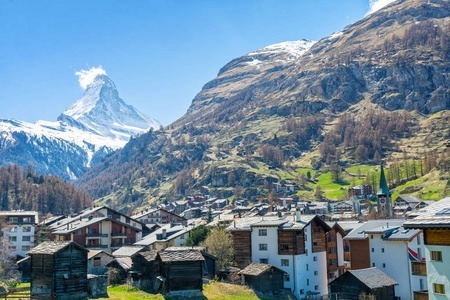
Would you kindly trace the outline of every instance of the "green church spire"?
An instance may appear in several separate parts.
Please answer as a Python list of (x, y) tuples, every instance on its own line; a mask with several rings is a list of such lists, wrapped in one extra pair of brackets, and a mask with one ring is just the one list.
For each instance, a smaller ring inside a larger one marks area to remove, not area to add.
[(377, 193), (377, 195), (390, 195), (391, 193), (388, 188), (384, 172), (383, 165), (382, 163), (381, 165), (381, 169), (380, 182), (379, 189)]

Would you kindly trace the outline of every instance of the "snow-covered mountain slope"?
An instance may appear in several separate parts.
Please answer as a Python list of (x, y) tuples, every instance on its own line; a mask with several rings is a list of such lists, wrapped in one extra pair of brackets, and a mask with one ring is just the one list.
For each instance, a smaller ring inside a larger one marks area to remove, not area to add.
[(156, 130), (162, 125), (157, 121), (139, 112), (132, 106), (127, 104), (118, 96), (118, 92), (114, 84), (108, 76), (103, 74), (95, 77), (87, 87), (83, 97), (68, 108), (59, 116), (57, 122), (39, 121), (33, 124), (21, 121), (0, 119), (0, 165), (5, 165), (11, 163), (18, 163), (23, 167), (30, 164), (41, 173), (49, 173), (68, 179), (74, 179), (81, 175), (85, 169), (97, 163), (105, 154), (122, 147), (129, 141), (130, 137), (138, 135), (152, 128)]

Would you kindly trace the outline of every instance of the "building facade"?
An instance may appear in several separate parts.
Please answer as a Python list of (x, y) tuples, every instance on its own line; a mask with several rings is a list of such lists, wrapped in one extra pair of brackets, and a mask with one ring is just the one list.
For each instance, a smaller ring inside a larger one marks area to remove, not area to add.
[(404, 223), (404, 227), (413, 230), (423, 230), (424, 234), (426, 269), (422, 268), (426, 273), (428, 283), (426, 287), (422, 289), (418, 289), (414, 291), (414, 299), (429, 299), (433, 300), (450, 299), (450, 207), (450, 196), (439, 201), (424, 208), (424, 211), (417, 217)]
[(2, 229), (4, 238), (4, 240), (1, 244), (1, 247), (7, 247), (7, 250), (10, 255), (16, 255), (20, 258), (26, 257), (26, 253), (32, 249), (35, 245), (35, 234), (36, 226), (38, 223), (38, 212), (30, 211), (1, 211), (0, 216), (7, 225)]
[(49, 226), (51, 233), (51, 239), (58, 241), (73, 241), (82, 246), (92, 250), (102, 250), (106, 252), (111, 253), (115, 250), (125, 245), (131, 245), (142, 239), (142, 232), (144, 224), (110, 208), (104, 207), (89, 208), (81, 212), (80, 214), (67, 217)]
[(311, 215), (300, 215), (299, 209), (295, 217), (251, 217), (239, 219), (229, 226), (228, 230), (232, 232), (234, 244), (234, 257), (238, 267), (243, 268), (252, 263), (270, 264), (286, 272), (284, 279), (284, 288), (288, 288), (299, 299), (309, 296), (324, 296), (328, 294), (327, 279), (327, 267), (326, 234), (331, 228), (317, 216)]

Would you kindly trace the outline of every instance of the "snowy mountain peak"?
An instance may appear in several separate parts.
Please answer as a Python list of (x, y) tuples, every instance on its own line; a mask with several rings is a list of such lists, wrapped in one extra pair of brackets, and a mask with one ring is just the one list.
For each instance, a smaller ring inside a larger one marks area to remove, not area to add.
[(83, 96), (64, 111), (58, 118), (57, 122), (43, 121), (38, 121), (34, 124), (20, 121), (0, 119), (0, 165), (12, 163), (19, 163), (24, 167), (30, 163), (41, 173), (50, 173), (68, 179), (74, 179), (83, 173), (85, 169), (99, 162), (104, 155), (125, 145), (131, 137), (143, 133), (151, 128), (159, 129), (161, 124), (157, 121), (136, 110), (133, 106), (126, 104), (120, 97), (114, 82), (108, 77), (103, 69), (101, 67), (78, 72), (80, 86), (85, 90)]
[(59, 120), (67, 121), (73, 123), (75, 120), (80, 126), (104, 136), (128, 140), (130, 135), (134, 135), (151, 128), (155, 129), (159, 129), (161, 124), (157, 121), (136, 110), (133, 106), (126, 104), (120, 97), (114, 82), (105, 74), (99, 74), (86, 87), (83, 97), (77, 101), (64, 111), (58, 119)]

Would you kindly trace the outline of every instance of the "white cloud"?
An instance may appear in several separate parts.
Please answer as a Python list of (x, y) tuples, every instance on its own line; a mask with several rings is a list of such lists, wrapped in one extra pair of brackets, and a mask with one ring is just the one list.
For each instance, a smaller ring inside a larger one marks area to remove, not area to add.
[(79, 78), (78, 80), (80, 85), (83, 89), (86, 89), (89, 84), (93, 82), (96, 76), (101, 75), (107, 75), (105, 71), (105, 69), (104, 71), (101, 65), (97, 68), (93, 67), (89, 70), (82, 70), (75, 73)]
[(391, 3), (395, 1), (396, 0), (370, 0), (370, 5), (369, 3), (370, 9), (366, 15), (366, 16), (375, 12)]

